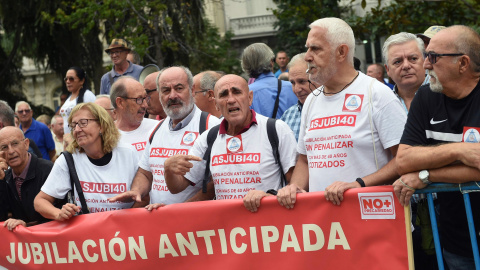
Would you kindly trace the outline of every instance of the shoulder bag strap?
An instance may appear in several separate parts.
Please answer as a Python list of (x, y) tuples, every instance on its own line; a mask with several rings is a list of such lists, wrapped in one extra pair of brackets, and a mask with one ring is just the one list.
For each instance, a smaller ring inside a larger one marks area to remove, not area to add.
[(74, 190), (76, 190), (80, 200), (82, 209), (81, 214), (88, 214), (89, 212), (80, 183), (75, 167), (75, 166), (72, 154), (66, 151), (62, 152), (66, 160), (69, 171), (70, 176), (70, 180), (72, 188), (72, 198), (74, 198), (73, 193), (74, 195)]
[(278, 80), (277, 78), (278, 84), (277, 96), (276, 98), (274, 107), (272, 115), (272, 118), (276, 118), (277, 113), (279, 105), (280, 93), (281, 93), (282, 85), (281, 80)]
[(204, 154), (203, 158), (206, 162), (204, 177), (202, 185), (202, 192), (205, 193), (207, 192), (207, 183), (209, 182), (211, 173), (210, 170), (211, 151), (213, 144), (215, 141), (218, 135), (220, 125), (217, 125), (213, 127), (208, 131), (207, 140), (207, 148)]
[(281, 162), (278, 148), (279, 146), (279, 142), (278, 135), (276, 129), (276, 119), (270, 117), (267, 121), (267, 130), (268, 138), (270, 142), (272, 149), (273, 154), (275, 161), (279, 166), (280, 167), (281, 181), (281, 185), (282, 187), (286, 185), (287, 183), (286, 177), (284, 173), (283, 167)]

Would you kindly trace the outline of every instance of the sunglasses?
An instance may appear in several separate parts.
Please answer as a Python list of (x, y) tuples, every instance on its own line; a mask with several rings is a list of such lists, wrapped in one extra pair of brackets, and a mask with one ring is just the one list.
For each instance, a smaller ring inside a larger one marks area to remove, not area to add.
[(123, 52), (127, 50), (119, 50), (117, 51), (110, 51), (109, 50), (108, 55), (119, 55)]
[(65, 77), (64, 80), (66, 83), (67, 81), (71, 82), (75, 81), (75, 78), (70, 76), (71, 77)]
[(19, 114), (27, 114), (31, 112), (31, 110), (29, 109), (24, 109), (26, 110), (20, 110), (16, 112)]
[(428, 58), (429, 61), (432, 65), (436, 63), (437, 61), (437, 57), (450, 56), (450, 57), (466, 55), (462, 53), (440, 54), (438, 54), (434, 52), (425, 52), (424, 54), (424, 58)]

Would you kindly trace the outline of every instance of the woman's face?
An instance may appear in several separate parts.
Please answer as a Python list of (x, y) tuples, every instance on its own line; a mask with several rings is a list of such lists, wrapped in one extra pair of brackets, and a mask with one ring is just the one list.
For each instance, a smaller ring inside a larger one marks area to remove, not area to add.
[(66, 85), (68, 91), (74, 93), (78, 92), (80, 90), (84, 83), (84, 79), (82, 80), (80, 80), (75, 71), (76, 70), (71, 69), (67, 71), (65, 79), (64, 78)]
[(102, 130), (99, 123), (88, 109), (83, 108), (78, 111), (72, 116), (72, 121), (69, 126), (71, 127), (76, 124), (72, 131), (73, 136), (77, 143), (81, 147), (87, 152), (97, 151), (102, 149), (102, 140), (100, 134)]

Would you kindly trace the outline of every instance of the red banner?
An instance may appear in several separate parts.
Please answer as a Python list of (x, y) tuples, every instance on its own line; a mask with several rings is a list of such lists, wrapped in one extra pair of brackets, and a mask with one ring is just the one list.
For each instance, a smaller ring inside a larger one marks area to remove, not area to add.
[(326, 201), (322, 192), (299, 194), (294, 209), (289, 210), (281, 207), (273, 196), (264, 198), (258, 213), (251, 213), (245, 209), (241, 200), (211, 201), (171, 205), (149, 212), (144, 209), (132, 209), (82, 215), (65, 222), (52, 222), (26, 228), (19, 225), (12, 233), (0, 224), (0, 265), (10, 269), (149, 269), (153, 268), (172, 269), (280, 269), (387, 269), (392, 270), (409, 269), (409, 254), (407, 246), (407, 232), (404, 209), (397, 201), (390, 186), (348, 190), (345, 194), (345, 198), (341, 206), (336, 206)]

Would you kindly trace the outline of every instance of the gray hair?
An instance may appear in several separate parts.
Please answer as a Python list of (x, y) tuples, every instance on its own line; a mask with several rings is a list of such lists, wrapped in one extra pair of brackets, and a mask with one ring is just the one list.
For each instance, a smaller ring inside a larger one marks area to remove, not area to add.
[(302, 53), (295, 55), (288, 64), (287, 67), (289, 69), (297, 64), (301, 63), (306, 64), (308, 64), (307, 63), (304, 58), (306, 53)]
[(272, 62), (275, 58), (275, 55), (270, 47), (264, 43), (255, 43), (246, 47), (242, 53), (241, 62), (242, 67), (243, 71), (247, 73), (250, 77), (255, 78), (262, 74), (271, 72), (272, 66)]
[[(200, 88), (203, 90), (213, 90), (216, 83), (222, 76), (222, 75), (212, 71), (209, 71), (205, 72), (200, 81)], [(202, 93), (205, 95), (205, 92)]]
[(344, 21), (338, 18), (331, 17), (327, 18), (318, 19), (309, 25), (310, 28), (316, 27), (325, 28), (326, 32), (325, 36), (330, 46), (334, 49), (343, 44), (347, 45), (349, 51), (346, 59), (353, 67), (353, 60), (355, 49), (355, 40), (353, 31), (351, 27)]
[[(453, 28), (457, 34), (457, 38), (455, 40), (453, 45), (456, 49), (458, 53), (463, 53), (469, 56), (471, 65), (474, 72), (480, 72), (480, 35), (476, 31), (471, 28), (467, 26), (461, 25), (457, 25), (446, 28), (447, 29)], [(440, 31), (444, 31), (444, 29)]]
[(0, 121), (3, 125), (4, 126), (14, 126), (15, 121), (14, 118), (14, 112), (12, 108), (10, 107), (6, 101), (0, 100)]
[(51, 125), (53, 125), (57, 124), (57, 119), (59, 118), (63, 119), (62, 116), (58, 115), (54, 115), (51, 120)]
[(125, 81), (132, 79), (136, 81), (136, 79), (130, 76), (122, 76), (116, 81), (115, 81), (111, 87), (110, 94), (110, 99), (112, 106), (116, 109), (117, 109), (116, 98), (119, 97), (126, 97), (127, 95), (127, 89), (125, 83)]
[(156, 81), (156, 87), (158, 92), (160, 87), (159, 83), (159, 79), (162, 73), (166, 70), (170, 68), (176, 67), (180, 68), (184, 71), (187, 76), (187, 81), (189, 88), (189, 92), (191, 93), (193, 86), (193, 76), (191, 71), (187, 67), (183, 66), (172, 66), (168, 67), (165, 67), (160, 70), (157, 76)]
[(410, 41), (416, 41), (418, 48), (421, 53), (421, 57), (423, 58), (423, 54), (425, 51), (424, 43), (422, 39), (413, 34), (405, 32), (400, 32), (402, 33), (395, 34), (388, 37), (383, 46), (382, 51), (384, 64), (388, 65), (388, 51), (391, 46), (396, 45), (403, 44)]
[(29, 105), (30, 104), (24, 101), (20, 101), (16, 103), (15, 107), (15, 111), (18, 111), (18, 107), (21, 105), (26, 104), (31, 111), (31, 106)]
[(104, 94), (98, 94), (100, 95), (96, 95), (96, 99), (105, 98), (106, 98), (110, 99), (110, 95)]

